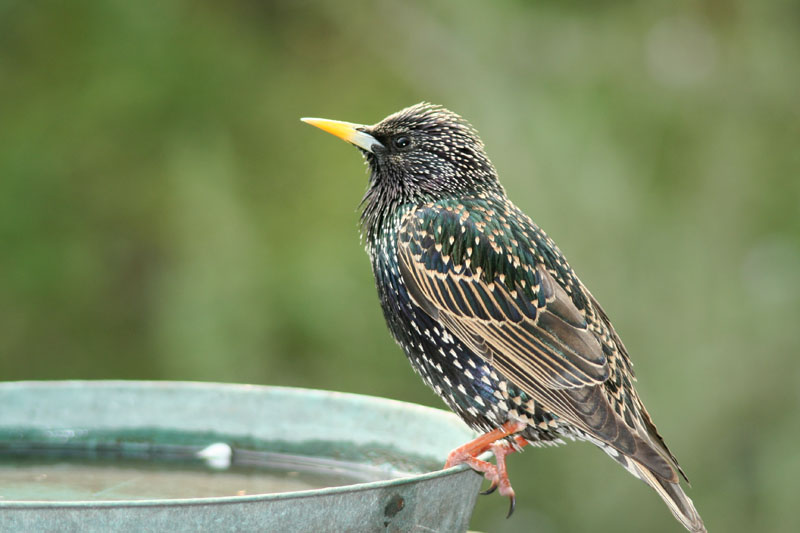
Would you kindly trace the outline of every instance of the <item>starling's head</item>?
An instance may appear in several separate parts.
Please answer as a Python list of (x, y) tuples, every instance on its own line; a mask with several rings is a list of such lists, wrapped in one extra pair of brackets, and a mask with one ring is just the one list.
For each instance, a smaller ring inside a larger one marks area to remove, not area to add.
[(407, 108), (389, 116), (377, 124), (369, 126), (329, 120), (308, 118), (302, 119), (357, 146), (363, 153), (370, 167), (372, 187), (387, 187), (401, 189), (411, 200), (420, 196), (434, 199), (466, 192), (473, 192), (498, 187), (496, 172), (485, 153), (483, 144), (474, 129), (458, 115), (439, 106), (422, 103)]
[(322, 119), (302, 119), (355, 145), (363, 152), (371, 172), (370, 185), (364, 199), (364, 221), (370, 234), (373, 226), (386, 219), (387, 212), (409, 203), (420, 203), (490, 190), (502, 192), (495, 170), (485, 153), (483, 144), (474, 129), (458, 115), (439, 106), (423, 103), (410, 107), (391, 115), (374, 125), (368, 126)]

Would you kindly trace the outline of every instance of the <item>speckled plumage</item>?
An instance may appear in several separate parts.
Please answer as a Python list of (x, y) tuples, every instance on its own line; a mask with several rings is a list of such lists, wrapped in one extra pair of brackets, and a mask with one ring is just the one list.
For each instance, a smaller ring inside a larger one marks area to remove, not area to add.
[(533, 221), (508, 200), (475, 130), (454, 113), (434, 105), (420, 104), (390, 116), (375, 125), (358, 129), (376, 142), (361, 148), (370, 169), (369, 187), (363, 200), (362, 228), (384, 315), (393, 335), (425, 382), (461, 417), (476, 430), (488, 432), (511, 420), (526, 424), (519, 435), (531, 444), (558, 444), (565, 438), (591, 441), (658, 492), (681, 523), (690, 531), (705, 531), (702, 521), (679, 483), (680, 468), (657, 431), (634, 388), (634, 376), (628, 354), (602, 309), (572, 270), (558, 247)]

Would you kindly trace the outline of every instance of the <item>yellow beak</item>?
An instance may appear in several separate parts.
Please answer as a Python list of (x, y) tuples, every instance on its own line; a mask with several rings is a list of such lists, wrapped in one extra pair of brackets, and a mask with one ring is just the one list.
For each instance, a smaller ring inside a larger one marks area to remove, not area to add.
[(371, 135), (362, 130), (367, 126), (347, 122), (316, 118), (301, 118), (302, 121), (319, 128), (340, 138), (360, 148), (369, 152), (373, 152), (373, 146), (384, 147), (381, 143)]

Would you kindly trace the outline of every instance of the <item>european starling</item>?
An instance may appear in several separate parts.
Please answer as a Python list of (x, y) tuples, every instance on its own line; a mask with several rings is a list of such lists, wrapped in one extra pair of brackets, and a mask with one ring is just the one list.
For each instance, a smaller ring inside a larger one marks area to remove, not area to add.
[[(662, 439), (635, 390), (632, 365), (625, 348), (602, 308), (576, 275), (555, 243), (526, 215), (508, 199), (476, 130), (458, 115), (439, 106), (422, 103), (400, 111), (371, 126), (313, 118), (302, 119), (359, 147), (371, 171), (368, 188), (362, 202), (362, 229), (386, 323), (398, 344), (402, 347), (416, 372), (467, 424), (484, 435), (450, 453), (446, 467), (464, 462), (487, 477), (493, 489), (510, 498), (513, 512), (515, 497), (506, 472), (505, 455), (526, 445), (560, 444), (565, 439), (590, 441), (657, 492), (677, 519), (691, 532), (706, 532), (701, 518), (679, 483), (684, 473)], [(489, 449), (495, 454), (496, 466), (476, 458)]]

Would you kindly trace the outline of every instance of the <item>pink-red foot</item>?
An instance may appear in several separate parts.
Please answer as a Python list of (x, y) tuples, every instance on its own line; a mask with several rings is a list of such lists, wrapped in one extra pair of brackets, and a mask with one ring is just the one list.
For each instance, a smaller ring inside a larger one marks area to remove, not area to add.
[[(510, 498), (510, 505), (507, 517), (511, 516), (515, 508), (515, 494), (509, 480), (505, 460), (506, 455), (527, 444), (526, 440), (519, 436), (514, 437), (517, 448), (503, 439), (524, 429), (526, 425), (521, 422), (507, 422), (502, 427), (487, 433), (470, 442), (452, 451), (448, 458), (445, 468), (464, 463), (468, 464), (473, 470), (483, 473), (485, 478), (491, 482), (490, 487), (482, 494), (489, 494), (497, 490), (502, 495)], [(496, 464), (491, 464), (476, 457), (481, 454), (490, 449), (496, 458)]]

